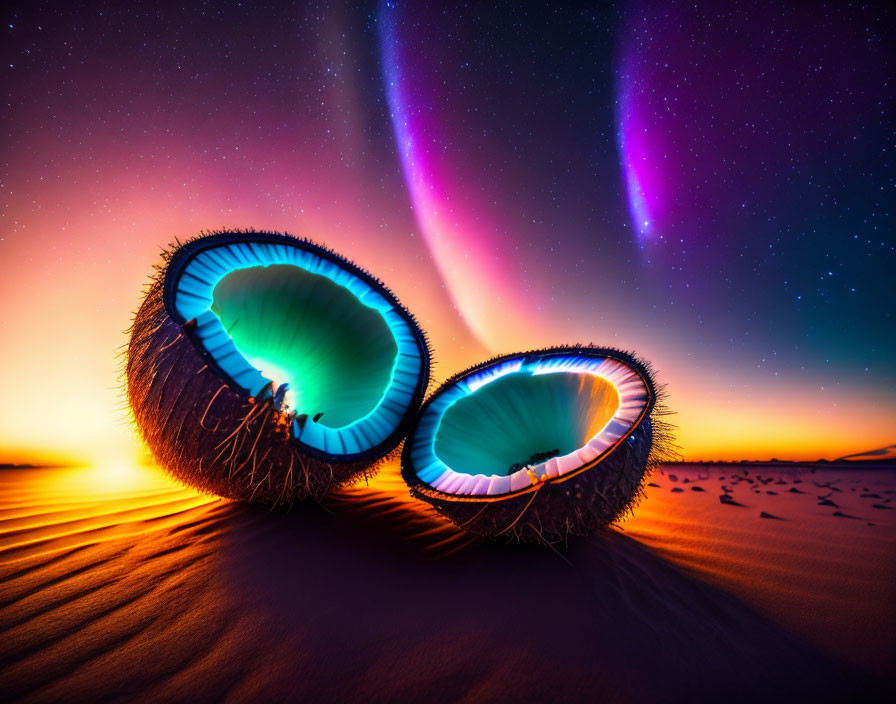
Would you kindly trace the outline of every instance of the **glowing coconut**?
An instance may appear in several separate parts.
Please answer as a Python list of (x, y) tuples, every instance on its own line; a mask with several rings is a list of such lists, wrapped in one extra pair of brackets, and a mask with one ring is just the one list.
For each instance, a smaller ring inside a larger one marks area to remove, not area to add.
[(655, 417), (657, 393), (647, 366), (629, 354), (610, 349), (571, 347), (508, 355), (474, 367), (449, 379), (427, 400), (412, 427), (402, 455), (402, 473), (413, 495), (429, 503), (464, 529), (488, 536), (506, 535), (521, 540), (558, 541), (572, 534), (590, 534), (614, 521), (636, 502), (645, 476), (658, 457), (657, 441), (666, 437)]
[(156, 460), (177, 478), (199, 489), (219, 495), (274, 504), (323, 495), (330, 488), (368, 472), (397, 448), (424, 395), (429, 376), (429, 351), (417, 323), (383, 284), (344, 258), (314, 243), (278, 233), (222, 232), (195, 238), (165, 254), (166, 264), (151, 285), (135, 319), (127, 355), (128, 398), (139, 430)]

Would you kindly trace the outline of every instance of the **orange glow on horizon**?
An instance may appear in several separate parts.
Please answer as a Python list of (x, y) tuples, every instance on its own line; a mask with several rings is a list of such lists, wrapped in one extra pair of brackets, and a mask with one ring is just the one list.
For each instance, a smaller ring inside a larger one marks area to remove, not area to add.
[[(667, 419), (675, 426), (678, 449), (684, 461), (735, 461), (744, 459), (805, 461), (836, 458), (892, 444), (896, 419), (890, 400), (845, 390), (828, 391), (785, 384), (748, 391), (719, 387), (712, 373), (678, 372), (660, 372), (659, 380), (669, 385), (668, 405), (675, 413)], [(79, 375), (65, 362), (42, 377), (6, 374), (6, 387), (17, 404), (0, 409), (0, 463), (47, 465), (105, 465), (117, 461), (146, 464), (150, 461), (141, 445), (124, 406), (124, 391), (112, 385), (118, 375), (118, 362), (113, 355), (89, 357), (85, 341), (81, 358), (87, 361)], [(57, 418), (76, 419), (58, 424), (51, 433), (47, 428), (46, 411), (39, 394), (27, 394), (35, 377), (46, 386), (51, 380), (61, 385), (66, 372), (74, 374), (72, 385), (81, 395), (59, 395), (56, 400)], [(438, 354), (433, 374), (436, 382), (490, 355), (471, 343), (469, 347), (447, 345), (448, 357)], [(0, 356), (17, 358), (15, 364), (27, 369), (35, 363), (19, 350), (2, 350)], [(116, 335), (105, 332), (107, 350), (124, 343), (126, 338), (119, 330)], [(99, 338), (102, 328), (115, 326), (107, 320), (85, 321)], [(450, 333), (432, 337), (452, 338)]]

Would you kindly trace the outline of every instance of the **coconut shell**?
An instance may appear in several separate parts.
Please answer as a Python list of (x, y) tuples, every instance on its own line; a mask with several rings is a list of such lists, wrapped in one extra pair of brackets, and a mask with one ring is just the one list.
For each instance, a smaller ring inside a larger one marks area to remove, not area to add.
[(584, 350), (624, 361), (637, 370), (648, 385), (651, 397), (641, 421), (606, 455), (569, 476), (543, 481), (525, 491), (495, 496), (449, 494), (434, 488), (421, 480), (414, 470), (411, 458), (411, 442), (406, 442), (402, 458), (402, 474), (412, 496), (428, 503), (438, 512), (465, 530), (490, 539), (555, 544), (571, 537), (593, 535), (632, 511), (643, 495), (643, 485), (655, 466), (671, 457), (671, 426), (662, 419), (668, 413), (662, 403), (662, 391), (655, 387), (649, 366), (632, 355), (615, 349), (577, 346), (570, 348), (557, 348), (501, 357), (475, 366), (450, 378), (424, 404), (411, 431), (411, 436), (430, 403), (440, 392), (484, 367), (518, 356)]
[[(201, 491), (233, 499), (278, 505), (309, 499), (321, 499), (329, 490), (375, 472), (380, 464), (394, 456), (428, 383), (429, 351), (424, 338), (410, 315), (403, 311), (421, 341), (424, 368), (417, 395), (408, 416), (377, 451), (351, 461), (337, 461), (314, 454), (291, 438), (291, 418), (277, 409), (273, 392), (258, 400), (225, 378), (193, 334), (190, 321), (181, 324), (172, 317), (165, 302), (165, 267), (161, 267), (159, 275), (152, 281), (134, 319), (126, 355), (125, 371), (128, 401), (139, 433), (156, 462), (178, 480)], [(183, 244), (163, 254), (166, 265), (173, 260)], [(361, 272), (368, 283), (375, 283), (394, 300), (394, 295), (365, 272)], [(288, 239), (327, 253), (324, 249), (293, 237)], [(245, 233), (249, 238), (266, 237), (260, 233)], [(211, 236), (234, 236), (240, 233), (217, 233)], [(288, 236), (272, 235), (279, 241)]]

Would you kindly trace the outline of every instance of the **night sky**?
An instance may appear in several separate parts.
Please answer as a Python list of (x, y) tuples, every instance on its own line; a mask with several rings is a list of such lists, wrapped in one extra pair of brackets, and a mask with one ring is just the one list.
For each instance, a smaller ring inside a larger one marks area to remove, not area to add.
[(783, 11), (775, 2), (565, 3), (349, 3), (291, 4), (233, 3), (141, 4), (13, 2), (4, 13), (4, 89), (0, 257), (0, 460), (97, 459), (137, 448), (123, 410), (116, 355), (160, 247), (206, 228), (245, 227), (286, 231), (327, 243), (383, 279), (422, 323), (433, 342), (438, 380), (494, 354), (560, 343), (591, 342), (636, 350), (653, 363), (667, 388), (685, 458), (832, 458), (896, 442), (896, 326), (894, 322), (894, 22), (884, 4), (805, 3)]

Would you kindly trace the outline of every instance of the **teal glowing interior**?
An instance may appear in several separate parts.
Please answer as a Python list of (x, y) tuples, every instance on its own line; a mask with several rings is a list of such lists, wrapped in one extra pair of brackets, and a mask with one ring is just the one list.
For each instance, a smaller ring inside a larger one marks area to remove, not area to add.
[(392, 297), (345, 262), (301, 242), (255, 239), (248, 234), (246, 240), (222, 242), (196, 251), (176, 273), (172, 304), (179, 320), (196, 322), (192, 333), (229, 381), (253, 397), (266, 398), (284, 383), (289, 385), (283, 402), (296, 414), (292, 426), (293, 437), (304, 445), (336, 460), (372, 451), (393, 438), (421, 391), (427, 371), (422, 339)]
[(276, 386), (289, 383), (286, 401), (290, 409), (313, 418), (329, 428), (344, 427), (367, 415), (378, 405), (390, 384), (398, 350), (395, 340), (382, 316), (359, 302), (348, 290), (334, 283), (324, 276), (283, 264), (235, 270), (219, 281), (213, 292), (212, 311), (217, 315), (242, 355)]
[(458, 399), (445, 410), (434, 436), (434, 454), (442, 463), (456, 472), (494, 476), (505, 476), (525, 465), (547, 459), (538, 455), (565, 455), (587, 444), (613, 417), (619, 406), (619, 395), (613, 385), (603, 377), (580, 373), (555, 373), (535, 375), (520, 371), (501, 377)]

